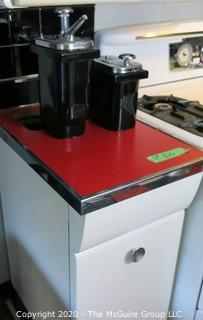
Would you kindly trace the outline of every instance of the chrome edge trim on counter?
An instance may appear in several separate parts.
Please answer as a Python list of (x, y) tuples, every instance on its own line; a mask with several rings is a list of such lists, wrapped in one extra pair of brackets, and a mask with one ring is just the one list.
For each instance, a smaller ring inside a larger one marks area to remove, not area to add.
[(103, 192), (95, 194), (82, 200), (82, 204), (81, 211), (85, 213), (80, 214), (83, 214), (98, 210), (109, 205), (114, 204), (127, 199), (134, 197), (163, 186), (177, 181), (190, 176), (194, 174), (202, 172), (203, 168), (203, 160), (199, 159), (197, 162), (193, 162), (187, 163), (183, 166), (179, 166), (171, 168), (171, 170), (160, 171), (158, 174), (147, 176), (143, 178), (137, 180), (130, 183), (125, 184)]
[(182, 179), (190, 176), (194, 174), (202, 172), (203, 168), (203, 158), (200, 158), (196, 161), (187, 163), (183, 166), (178, 166), (174, 167), (169, 170), (160, 171), (158, 174), (151, 175), (119, 186), (102, 192), (96, 193), (90, 196), (83, 197), (74, 190), (68, 185), (50, 169), (29, 150), (25, 146), (21, 144), (10, 134), (4, 128), (0, 127), (0, 137), (44, 180), (66, 201), (81, 215), (85, 215), (86, 214), (119, 202), (147, 192)]

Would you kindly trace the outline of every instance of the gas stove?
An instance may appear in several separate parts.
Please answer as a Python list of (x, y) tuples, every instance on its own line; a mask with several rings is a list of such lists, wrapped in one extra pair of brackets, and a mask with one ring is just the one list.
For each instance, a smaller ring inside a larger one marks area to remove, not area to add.
[[(101, 31), (96, 34), (96, 41), (100, 48), (102, 55), (118, 55), (124, 52), (135, 54), (139, 60), (149, 72), (149, 78), (141, 81), (139, 89), (139, 98), (137, 114), (137, 119), (145, 123), (203, 150), (203, 28), (203, 21), (186, 21), (182, 22), (171, 22), (160, 24), (134, 26)], [(203, 235), (202, 231), (203, 219), (203, 180), (193, 204), (188, 208), (184, 228), (175, 283), (171, 300), (171, 310), (181, 312), (181, 318), (185, 320), (203, 320), (203, 258), (202, 251)]]
[[(202, 91), (203, 83), (203, 76), (187, 79), (182, 78), (182, 81), (176, 81), (150, 86), (144, 86), (139, 89), (139, 106), (137, 112), (137, 119), (158, 129), (194, 146), (200, 149), (203, 149), (202, 123), (203, 117), (203, 89)], [(154, 97), (159, 98), (164, 100), (158, 100), (158, 103), (166, 103), (171, 104), (171, 108), (167, 110), (166, 106), (158, 109), (158, 111), (156, 106), (157, 100), (154, 102)], [(148, 106), (148, 109), (142, 105), (141, 100), (150, 100), (145, 97), (151, 97), (151, 105), (152, 111)], [(152, 104), (155, 103), (154, 111)], [(183, 76), (184, 78), (184, 71), (182, 71)]]
[(203, 105), (197, 100), (190, 100), (172, 95), (147, 95), (145, 94), (139, 99), (138, 104), (137, 118), (143, 122), (152, 126), (160, 130), (184, 141), (198, 148), (203, 149)]
[(118, 55), (124, 52), (130, 52), (136, 55), (139, 60), (149, 72), (149, 78), (145, 80), (140, 81), (139, 95), (140, 99), (137, 114), (137, 119), (158, 129), (197, 147), (203, 149), (203, 61), (203, 21), (197, 21), (171, 22), (160, 24), (153, 24), (142, 26), (135, 26), (105, 30), (96, 34), (96, 43), (99, 45), (102, 55)]
[(203, 137), (203, 105), (201, 105), (199, 101), (189, 100), (171, 95), (161, 96), (153, 96), (145, 95), (139, 99), (138, 105), (138, 109), (152, 116), (171, 124), (176, 126), (198, 136)]

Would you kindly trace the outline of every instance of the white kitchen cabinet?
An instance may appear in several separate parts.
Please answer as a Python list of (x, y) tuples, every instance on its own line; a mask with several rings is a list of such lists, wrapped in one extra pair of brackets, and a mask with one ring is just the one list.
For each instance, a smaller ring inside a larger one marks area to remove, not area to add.
[[(8, 262), (6, 248), (5, 236), (4, 229), (4, 225), (2, 213), (1, 204), (1, 192), (0, 195), (0, 284), (5, 282), (9, 280), (9, 275)], [(1, 177), (0, 180), (1, 182)]]
[[(0, 185), (1, 187), (2, 205), (4, 217), (8, 254), (10, 269), (11, 282), (27, 309), (31, 312), (62, 310), (66, 310), (69, 303), (69, 262), (68, 219), (68, 204), (42, 179), (5, 143), (0, 138), (0, 146), (1, 164), (0, 171), (2, 180)], [(44, 319), (39, 317), (39, 320)]]
[(198, 305), (198, 310), (196, 311), (195, 320), (203, 320), (203, 286), (201, 289)]
[(2, 210), (1, 195), (1, 188), (3, 176), (2, 178), (1, 174), (3, 165), (2, 162), (2, 158), (0, 155), (0, 284), (9, 281), (9, 276), (8, 259), (6, 247), (5, 235), (4, 228), (4, 222)]
[[(188, 207), (192, 200), (202, 177), (201, 172), (112, 205), (81, 216), (44, 181), (35, 171), (26, 162), (0, 138), (1, 170), (2, 181), (1, 185), (2, 203), (5, 223), (11, 278), (12, 283), (28, 310), (34, 312), (51, 310), (56, 312), (55, 319), (59, 319), (57, 310), (69, 310), (78, 312), (78, 320), (86, 319), (90, 316), (89, 311), (103, 312), (105, 317), (107, 311), (116, 312), (120, 310), (139, 313), (137, 319), (142, 319), (141, 311), (162, 312), (162, 319), (166, 318), (171, 292), (184, 216), (184, 208)], [(131, 261), (133, 250), (141, 249), (138, 253), (145, 253), (142, 259), (136, 263)], [(133, 319), (129, 316), (124, 319)]]
[[(75, 287), (72, 296), (74, 303), (71, 309), (78, 310), (78, 319), (92, 319), (90, 310), (96, 311), (103, 314), (103, 319), (109, 319), (108, 312), (117, 312), (121, 310), (126, 313), (129, 311), (137, 313), (139, 319), (144, 318), (144, 311), (149, 312), (157, 312), (162, 313), (162, 319), (167, 318), (167, 313), (172, 286), (175, 268), (184, 213), (185, 212), (181, 211), (136, 230), (123, 235), (105, 243), (79, 253), (72, 255), (72, 274), (71, 278), (73, 282), (72, 287)], [(136, 252), (138, 261), (133, 263), (133, 258)]]
[(196, 315), (194, 320), (203, 320), (203, 311), (199, 310), (196, 312)]
[(203, 310), (203, 288), (202, 286), (201, 291), (198, 304), (198, 308), (202, 310)]

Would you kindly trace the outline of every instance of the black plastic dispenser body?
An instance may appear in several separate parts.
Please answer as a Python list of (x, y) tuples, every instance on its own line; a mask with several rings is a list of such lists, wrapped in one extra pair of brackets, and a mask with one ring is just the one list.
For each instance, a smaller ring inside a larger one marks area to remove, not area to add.
[(148, 71), (142, 69), (141, 65), (137, 63), (133, 70), (133, 65), (131, 62), (131, 68), (126, 64), (127, 68), (123, 66), (124, 62), (120, 59), (114, 58), (116, 59), (106, 57), (108, 58), (101, 58), (97, 59), (92, 63), (90, 81), (89, 106), (89, 118), (99, 124), (103, 127), (110, 130), (115, 131), (123, 130), (131, 128), (135, 126), (138, 95), (138, 90), (139, 80), (148, 77)]

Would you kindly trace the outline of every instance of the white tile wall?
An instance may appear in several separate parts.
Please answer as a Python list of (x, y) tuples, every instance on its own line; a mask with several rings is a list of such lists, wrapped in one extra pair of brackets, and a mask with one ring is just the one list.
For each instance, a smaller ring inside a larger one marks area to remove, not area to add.
[(181, 0), (177, 1), (173, 0), (169, 1), (163, 0), (158, 1), (148, 0), (143, 0), (143, 2), (139, 3), (132, 4), (128, 3), (118, 4), (99, 4), (96, 6), (95, 27), (96, 30), (111, 27), (143, 23), (158, 22), (175, 20), (196, 19), (203, 19), (203, 1), (200, 0), (198, 1)]

